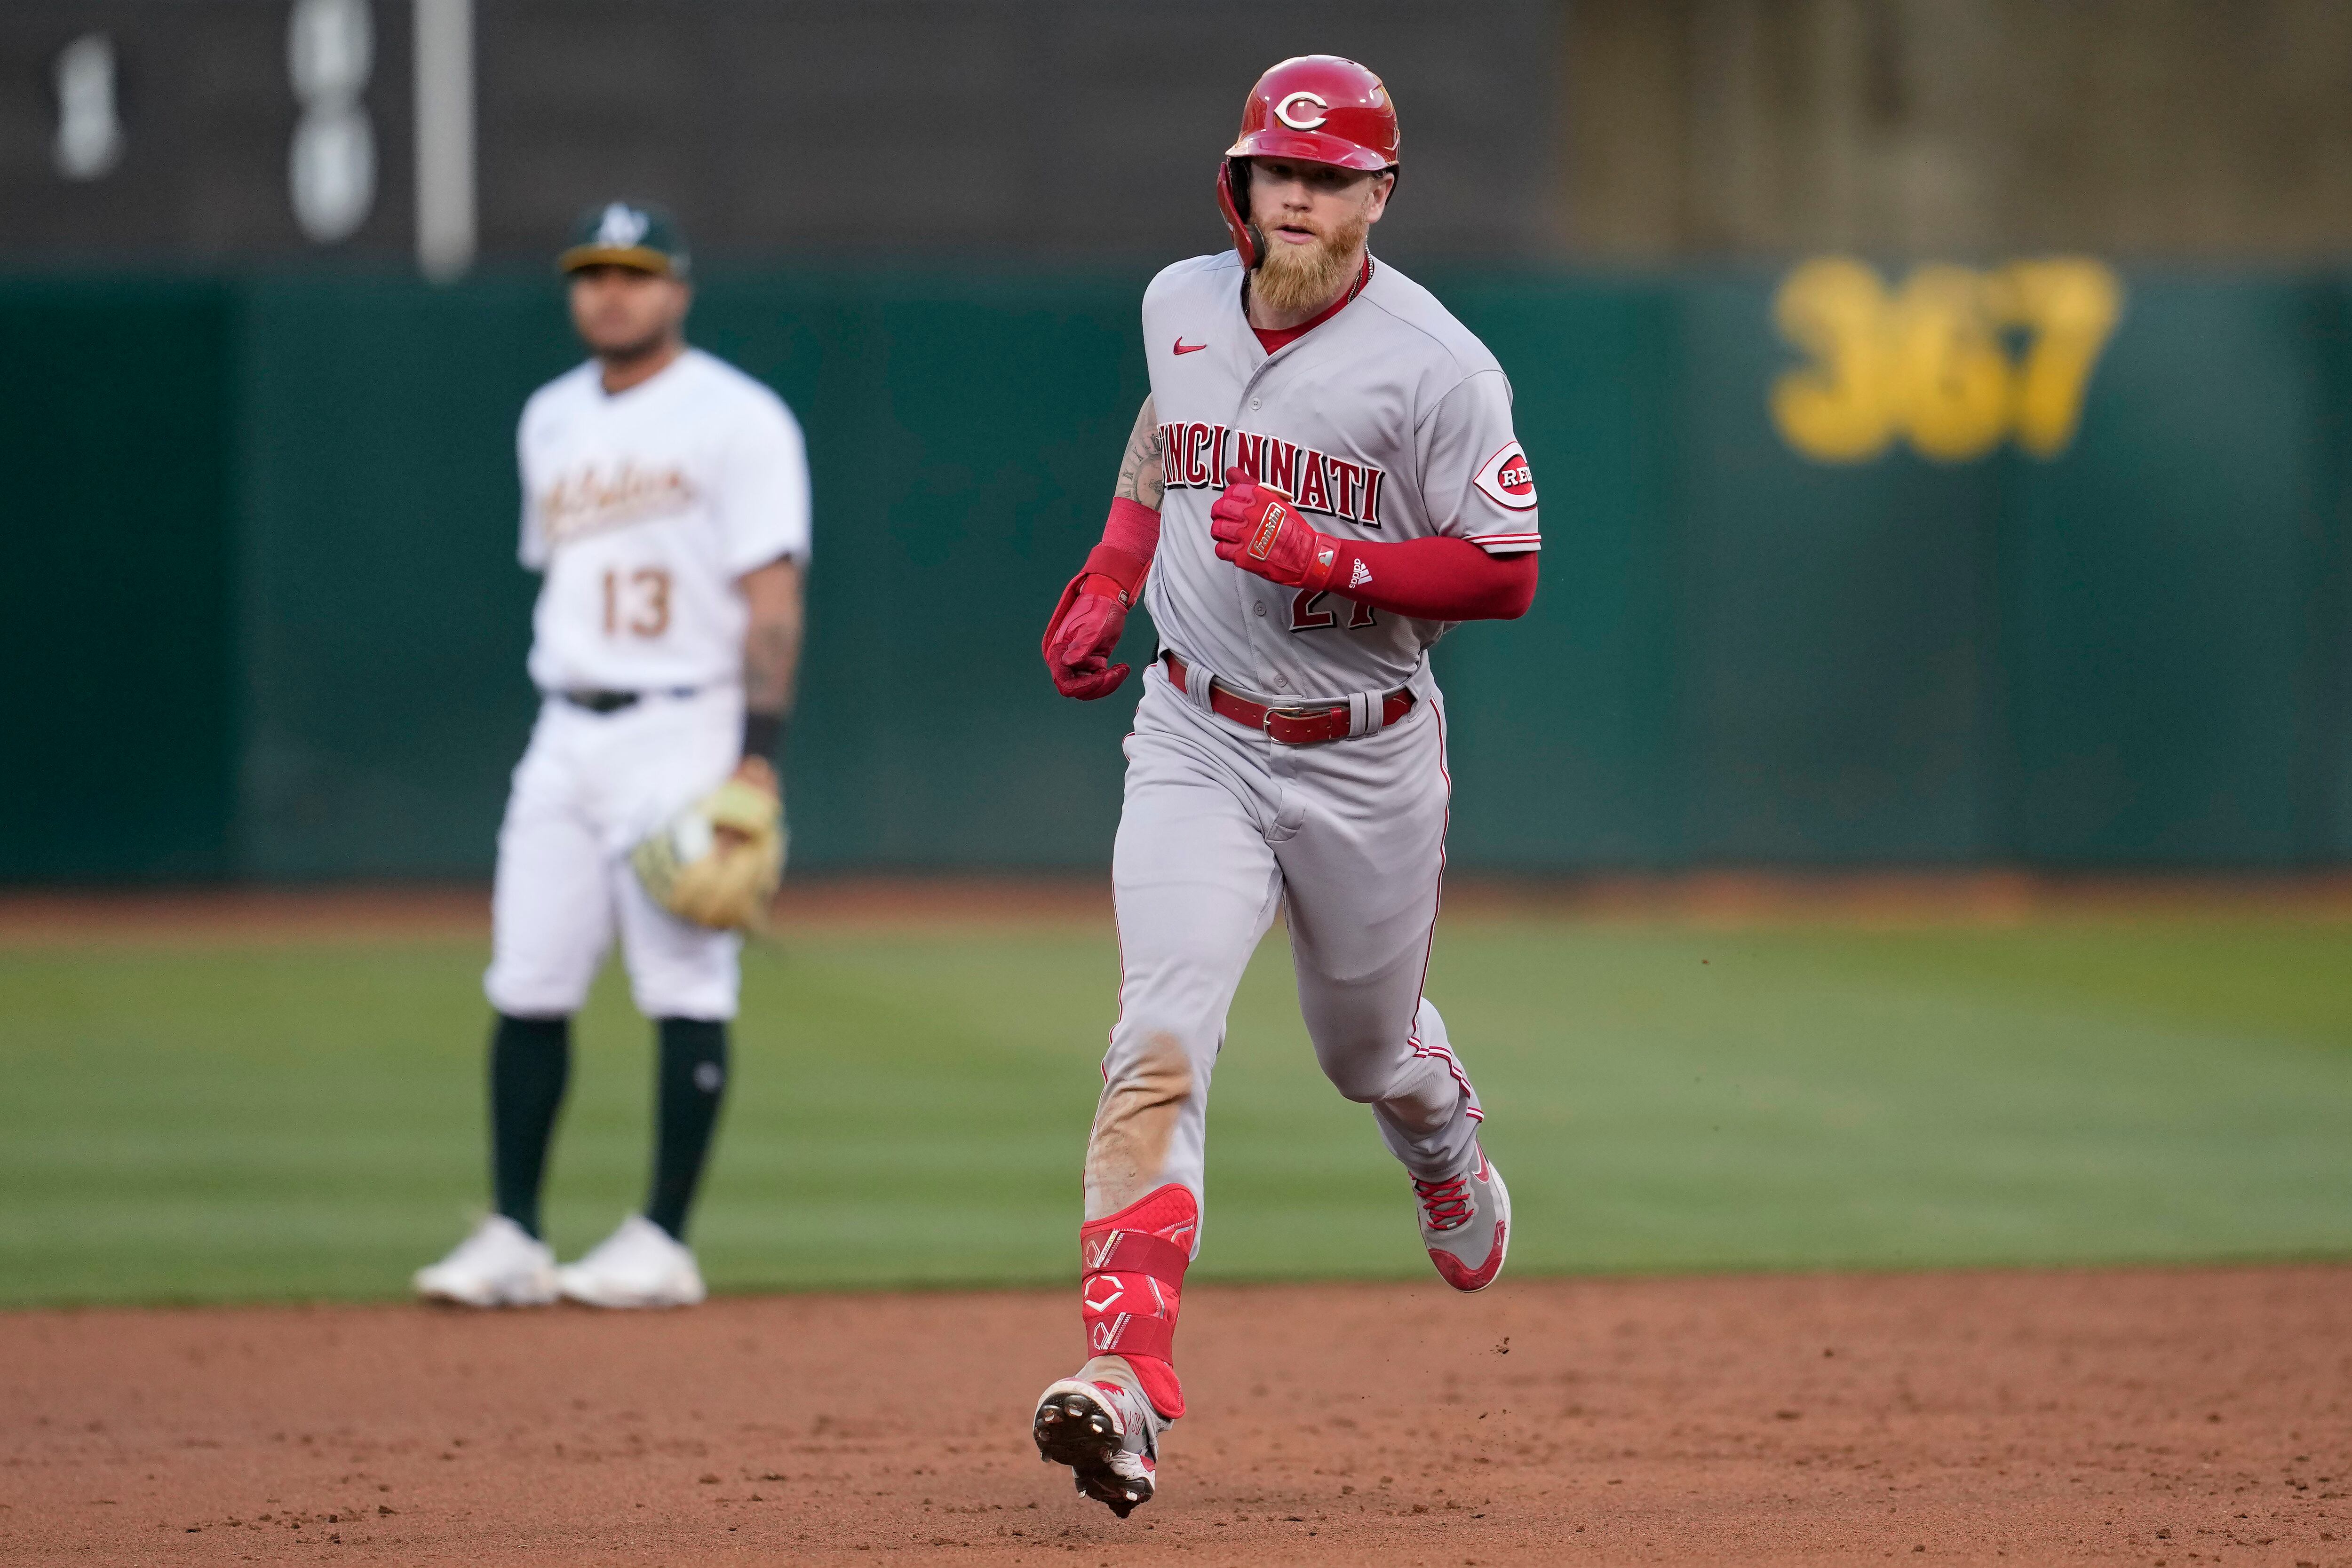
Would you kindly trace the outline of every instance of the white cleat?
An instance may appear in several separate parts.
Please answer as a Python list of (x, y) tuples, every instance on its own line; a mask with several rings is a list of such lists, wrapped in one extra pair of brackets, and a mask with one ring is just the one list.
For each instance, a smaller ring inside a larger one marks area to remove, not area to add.
[(557, 1270), (551, 1249), (506, 1216), (493, 1215), (484, 1218), (466, 1239), (437, 1263), (417, 1270), (412, 1283), (420, 1298), (480, 1308), (549, 1305), (558, 1299)]
[(555, 1271), (562, 1296), (587, 1305), (609, 1308), (662, 1308), (688, 1306), (701, 1302), (708, 1293), (691, 1250), (642, 1215), (632, 1215), (608, 1238), (577, 1261)]
[(1070, 1467), (1079, 1493), (1106, 1504), (1122, 1520), (1153, 1497), (1156, 1490), (1156, 1443), (1158, 1421), (1144, 1398), (1114, 1383), (1071, 1378), (1054, 1382), (1041, 1397), (1033, 1418), (1033, 1436), (1044, 1461)]

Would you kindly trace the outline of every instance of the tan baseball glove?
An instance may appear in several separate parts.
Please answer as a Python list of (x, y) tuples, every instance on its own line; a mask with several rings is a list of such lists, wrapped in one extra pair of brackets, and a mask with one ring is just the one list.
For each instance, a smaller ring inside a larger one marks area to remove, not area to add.
[(762, 926), (783, 873), (787, 842), (781, 797), (739, 779), (730, 779), (640, 842), (631, 852), (632, 866), (654, 901), (683, 918), (708, 927), (742, 929)]

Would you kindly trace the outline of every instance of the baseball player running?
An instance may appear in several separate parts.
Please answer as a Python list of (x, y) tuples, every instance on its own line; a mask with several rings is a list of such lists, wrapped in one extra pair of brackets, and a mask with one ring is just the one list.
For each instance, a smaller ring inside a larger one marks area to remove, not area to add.
[(1033, 1417), (1039, 1451), (1122, 1518), (1153, 1495), (1159, 1436), (1186, 1407), (1171, 1354), (1183, 1278), (1201, 1233), (1206, 1097), (1238, 979), (1279, 907), (1286, 913), (1302, 1010), (1320, 1066), (1344, 1096), (1365, 1104), (1412, 1181), (1423, 1242), (1443, 1280), (1465, 1292), (1489, 1285), (1503, 1265), (1510, 1224), (1507, 1188), (1479, 1144), (1480, 1101), (1422, 986), (1438, 904), (1448, 801), (1444, 708), (1427, 651), (1456, 622), (1522, 615), (1537, 587), (1537, 492), (1511, 423), (1511, 391), (1493, 355), (1426, 291), (1366, 250), (1398, 178), (1399, 122), (1381, 78), (1353, 61), (1316, 55), (1276, 64), (1253, 87), (1217, 183), (1234, 248), (1168, 267), (1146, 290), (1140, 314), (1152, 384), (1131, 436), (1103, 537), (1052, 613), (1043, 653), (1059, 691), (1081, 701), (1108, 696), (1129, 672), (1108, 662), (1145, 580), (1161, 648), (1142, 678), (1113, 864), (1123, 979), (1084, 1172), (1081, 1306), (1090, 1360), (1045, 1391)]
[[(732, 800), (743, 833), (778, 812), (777, 750), (793, 694), (812, 508), (803, 439), (793, 415), (766, 386), (685, 342), (688, 254), (671, 219), (656, 209), (616, 202), (591, 213), (561, 258), (575, 329), (593, 357), (530, 397), (520, 418), (521, 562), (542, 574), (528, 671), (544, 699), (499, 828), (487, 996), (498, 1015), (488, 1054), (495, 1211), (448, 1256), (415, 1277), (422, 1296), (481, 1307), (543, 1304), (561, 1295), (602, 1307), (678, 1306), (701, 1301), (705, 1286), (684, 1236), (728, 1078), (728, 1023), (738, 1009), (739, 935), (684, 919), (656, 902), (631, 866), (630, 852), (697, 800)], [(637, 1009), (656, 1022), (657, 1124), (652, 1182), (645, 1207), (577, 1262), (559, 1270), (540, 1229), (541, 1176), (569, 1073), (569, 1025), (617, 931)]]

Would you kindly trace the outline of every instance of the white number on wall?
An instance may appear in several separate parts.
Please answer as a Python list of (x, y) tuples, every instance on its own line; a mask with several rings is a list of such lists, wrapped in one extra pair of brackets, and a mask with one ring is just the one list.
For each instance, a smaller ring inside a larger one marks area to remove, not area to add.
[(55, 168), (68, 181), (94, 181), (112, 171), (122, 154), (124, 137), (117, 110), (116, 65), (112, 43), (105, 34), (89, 34), (73, 40), (58, 57), (55, 67), (55, 83), (59, 120), (52, 150)]
[(289, 70), (293, 91), (301, 109), (289, 160), (290, 193), (297, 222), (307, 237), (323, 246), (339, 242), (358, 229), (372, 209), (375, 185), (375, 154), (373, 132), (362, 99), (373, 68), (372, 21), (366, 0), (295, 0), (289, 30)]

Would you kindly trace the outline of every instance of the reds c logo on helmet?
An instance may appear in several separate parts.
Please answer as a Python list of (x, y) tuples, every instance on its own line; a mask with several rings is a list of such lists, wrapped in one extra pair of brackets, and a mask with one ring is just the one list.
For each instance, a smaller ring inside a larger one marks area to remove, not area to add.
[(1400, 131), (1394, 105), (1380, 78), (1364, 66), (1339, 56), (1311, 55), (1285, 59), (1266, 71), (1252, 89), (1244, 105), (1239, 135), (1228, 151), (1219, 176), (1219, 204), (1245, 266), (1255, 268), (1265, 257), (1264, 242), (1246, 221), (1246, 159), (1264, 156), (1329, 164), (1367, 172), (1395, 172), (1399, 164)]
[(1301, 89), (1286, 95), (1272, 107), (1275, 117), (1295, 131), (1315, 130), (1327, 122), (1328, 103), (1320, 95)]

